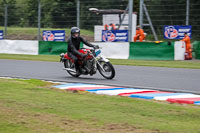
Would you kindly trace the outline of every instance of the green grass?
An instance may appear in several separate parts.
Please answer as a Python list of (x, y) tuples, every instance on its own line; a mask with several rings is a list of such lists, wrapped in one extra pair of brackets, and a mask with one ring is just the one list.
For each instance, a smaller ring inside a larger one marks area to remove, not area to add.
[(169, 104), (166, 102), (159, 102), (146, 100), (142, 100), (125, 97), (115, 96), (96, 95), (84, 92), (80, 92), (76, 93), (72, 92), (54, 89), (49, 88), (52, 84), (33, 79), (29, 80), (0, 79), (0, 132), (7, 133), (13, 132), (17, 133), (30, 132), (28, 133), (39, 132), (57, 132), (78, 133), (82, 132), (93, 133), (95, 132), (100, 133), (102, 132), (107, 133), (113, 132), (117, 133), (124, 132), (142, 132), (146, 133), (153, 132), (192, 133), (196, 133), (200, 132), (200, 119), (199, 106), (187, 105), (184, 106), (175, 104)]
[[(141, 60), (132, 60), (114, 59), (110, 59), (111, 63), (115, 65), (122, 65), (139, 66), (144, 66), (161, 67), (179, 68), (187, 68), (200, 69), (200, 62), (199, 60), (187, 61), (159, 61)], [(59, 56), (57, 55), (20, 55), (4, 54), (0, 54), (0, 59), (8, 59), (25, 60), (30, 60), (47, 61), (58, 62), (59, 60)]]
[(60, 60), (60, 59), (58, 55), (29, 55), (15, 54), (0, 54), (0, 59), (8, 59), (23, 60), (30, 60), (43, 61), (47, 61), (56, 62)]
[(158, 61), (142, 60), (125, 60), (115, 59), (111, 59), (111, 61), (113, 64), (122, 65), (138, 66), (145, 66), (160, 67), (178, 68), (187, 68), (200, 69), (200, 61), (196, 60), (190, 61)]
[[(31, 35), (37, 35), (38, 31), (38, 28), (34, 28), (22, 27), (8, 27), (7, 30), (8, 35), (16, 34)], [(70, 33), (70, 29), (68, 28), (41, 28), (40, 32), (42, 36), (42, 31), (45, 30), (64, 30), (66, 31), (66, 35), (69, 35)], [(90, 31), (86, 30), (81, 30), (81, 34), (91, 36), (93, 36), (94, 33)], [(4, 27), (0, 26), (0, 30), (4, 30)]]

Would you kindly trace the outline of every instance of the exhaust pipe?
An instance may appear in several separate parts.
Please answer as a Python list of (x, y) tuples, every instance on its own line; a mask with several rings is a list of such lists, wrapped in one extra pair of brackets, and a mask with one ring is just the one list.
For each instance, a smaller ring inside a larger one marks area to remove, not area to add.
[(64, 70), (76, 73), (76, 71), (72, 69), (68, 68), (63, 68), (63, 70)]

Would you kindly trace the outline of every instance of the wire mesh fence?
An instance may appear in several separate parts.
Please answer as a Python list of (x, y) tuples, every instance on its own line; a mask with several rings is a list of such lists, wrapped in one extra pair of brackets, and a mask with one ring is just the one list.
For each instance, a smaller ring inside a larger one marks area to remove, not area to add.
[[(85, 36), (89, 41), (94, 41), (94, 34), (95, 26), (99, 25), (102, 26), (104, 25), (103, 18), (105, 14), (91, 12), (89, 9), (94, 8), (101, 10), (105, 9), (116, 9), (123, 10), (127, 9), (128, 4), (130, 0), (80, 0), (80, 8), (77, 8), (78, 4), (77, 3), (78, 0), (62, 0), (58, 1), (52, 0), (40, 0), (41, 7), (39, 11), (38, 0), (7, 0), (7, 3), (3, 3), (3, 1), (0, 1), (0, 30), (6, 30), (5, 25), (5, 20), (7, 15), (7, 39), (37, 40), (38, 30), (38, 17), (40, 13), (39, 23), (41, 27), (40, 36), (42, 35), (42, 31), (45, 30), (59, 29), (66, 30), (67, 37), (70, 33), (70, 28), (78, 25), (83, 30), (81, 34)], [(144, 0), (152, 22), (159, 39), (163, 41), (163, 25), (186, 25), (186, 0)], [(200, 7), (200, 1), (196, 0), (190, 0), (189, 11), (189, 25), (192, 25), (192, 38), (196, 40), (200, 40), (200, 33), (199, 35), (200, 27)], [(137, 24), (139, 24), (139, 4), (140, 0), (134, 0), (133, 12), (136, 12), (137, 16)], [(151, 28), (145, 25), (144, 30), (147, 34), (147, 40), (154, 40), (152, 33)], [(145, 14), (143, 23), (148, 23)], [(116, 22), (117, 28), (120, 22)], [(111, 17), (110, 20), (115, 19)], [(80, 11), (79, 15), (76, 14)], [(123, 14), (122, 12), (121, 16), (122, 18)], [(124, 18), (128, 19), (128, 16)], [(125, 23), (124, 26), (128, 26)], [(79, 16), (79, 18), (76, 17)]]
[[(7, 32), (4, 32), (5, 34), (7, 33), (7, 39), (25, 39), (33, 40), (37, 39), (38, 29), (38, 19), (39, 13), (41, 17), (40, 20), (41, 32), (44, 30), (51, 30), (55, 29), (58, 30), (63, 29), (61, 30), (66, 30), (66, 35), (68, 36), (70, 32), (71, 27), (79, 25), (82, 30), (82, 34), (86, 36), (90, 41), (94, 41), (94, 25), (103, 25), (102, 19), (103, 15), (89, 11), (90, 8), (107, 9), (123, 9), (127, 8), (128, 0), (113, 0), (109, 1), (105, 0), (104, 1), (100, 0), (80, 0), (80, 7), (81, 8), (77, 9), (77, 0), (67, 0), (69, 1), (62, 0), (59, 2), (52, 0), (40, 0), (40, 11), (37, 0), (29, 0), (18, 3), (14, 0), (10, 0), (10, 2), (6, 4), (0, 1), (0, 30), (5, 30), (5, 19), (7, 19)], [(79, 21), (77, 24), (77, 13), (79, 9)], [(43, 33), (40, 33), (40, 37), (41, 35)], [(7, 14), (6, 12), (7, 9)]]
[[(164, 24), (165, 25), (187, 25), (186, 17), (187, 13), (187, 4), (186, 0), (144, 0), (144, 4), (145, 3), (152, 21), (152, 23), (154, 27), (159, 39), (163, 39)], [(200, 10), (199, 5), (200, 7), (200, 1), (196, 0), (190, 0), (189, 3), (189, 12), (188, 17), (189, 19), (188, 24), (192, 26), (192, 39), (195, 40), (200, 40), (200, 33), (199, 35), (200, 29), (200, 18), (199, 20), (200, 14)], [(145, 32), (146, 32), (150, 35), (152, 34), (150, 28), (148, 27), (144, 27)], [(144, 22), (142, 23), (148, 23), (145, 15), (144, 17)], [(148, 37), (151, 39), (152, 37), (153, 36)]]

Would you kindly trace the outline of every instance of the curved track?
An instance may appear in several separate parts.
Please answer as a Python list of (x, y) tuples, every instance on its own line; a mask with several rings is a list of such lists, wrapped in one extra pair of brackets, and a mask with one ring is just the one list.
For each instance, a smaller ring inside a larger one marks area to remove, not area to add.
[(62, 68), (63, 68), (63, 64), (58, 62), (50, 62), (34, 61), (12, 60), (6, 60), (2, 59), (4, 60), (0, 60), (0, 76), (2, 77), (6, 76), (7, 77), (27, 78), (31, 78), (49, 80), (53, 81), (72, 82), (77, 82), (90, 83), (99, 84), (112, 85), (130, 87), (155, 89), (172, 91), (187, 92), (200, 93), (200, 69), (193, 69), (171, 68), (153, 67), (131, 66), (122, 66), (118, 65), (114, 66), (116, 71), (116, 77), (112, 80), (108, 80), (103, 78), (99, 73), (93, 76), (81, 76), (80, 78), (76, 78), (72, 77), (65, 72)]

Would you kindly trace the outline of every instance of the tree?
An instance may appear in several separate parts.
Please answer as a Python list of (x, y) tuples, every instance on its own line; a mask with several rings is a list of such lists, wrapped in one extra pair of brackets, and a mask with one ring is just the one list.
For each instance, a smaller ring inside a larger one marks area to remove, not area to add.
[(0, 26), (4, 25), (4, 20), (3, 22), (4, 18), (4, 8), (3, 3), (4, 2), (0, 1), (0, 18), (1, 22), (0, 20)]
[[(17, 16), (16, 18), (17, 15), (15, 11), (16, 9), (16, 0), (3, 0), (3, 2), (0, 2), (1, 7), (0, 5), (0, 11), (4, 13), (2, 13), (0, 15), (0, 19), (3, 20), (5, 19), (5, 14), (4, 14), (6, 4), (8, 6), (7, 10), (8, 14), (8, 26), (13, 25), (15, 25), (17, 20)], [(4, 22), (1, 22), (1, 24), (2, 26)]]
[(38, 0), (27, 0), (27, 11), (25, 17), (26, 20), (27, 18), (28, 22), (28, 26), (31, 27), (36, 27), (37, 26), (38, 14)]
[(53, 9), (51, 13), (52, 17), (53, 28), (54, 27), (58, 27), (62, 28), (67, 27), (71, 27), (76, 25), (76, 0), (67, 0), (69, 1), (63, 0), (56, 0), (57, 4)]

